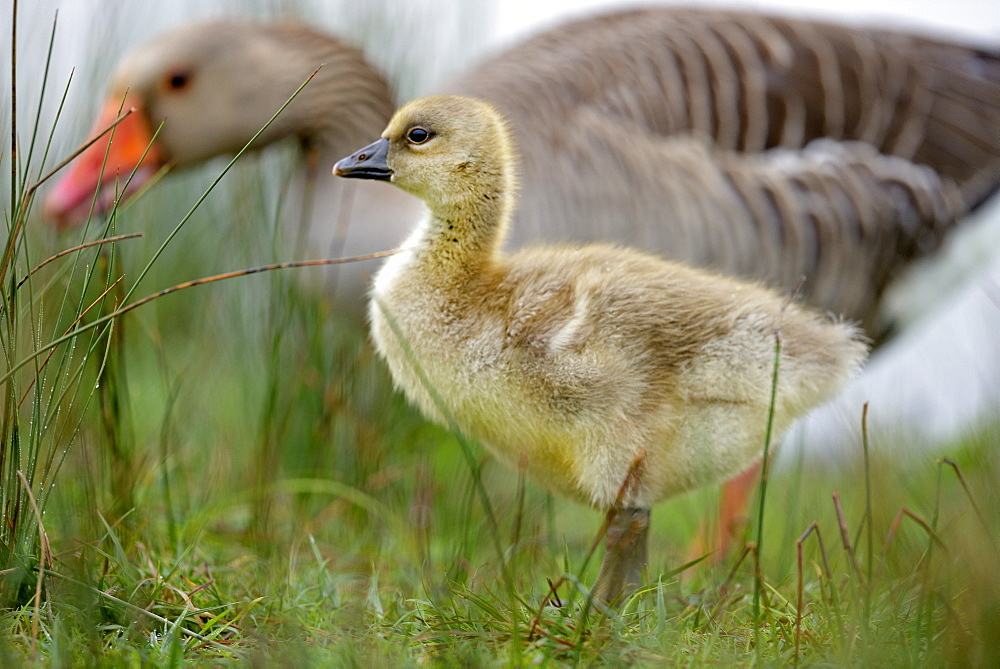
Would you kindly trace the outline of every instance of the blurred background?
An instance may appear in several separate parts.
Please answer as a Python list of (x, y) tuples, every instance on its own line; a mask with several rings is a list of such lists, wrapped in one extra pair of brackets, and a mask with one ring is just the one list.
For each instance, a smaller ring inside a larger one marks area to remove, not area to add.
[[(22, 124), (37, 115), (42, 129), (54, 123), (61, 88), (73, 73), (62, 115), (54, 129), (51, 156), (63, 156), (83, 140), (97, 111), (111, 69), (122, 52), (164, 30), (198, 18), (232, 15), (301, 18), (360, 47), (389, 77), (400, 101), (437, 89), (453, 75), (492, 50), (555, 22), (626, 4), (596, 0), (574, 1), (467, 0), (461, 3), (377, 0), (362, 3), (297, 0), (184, 0), (158, 4), (103, 0), (35, 0), (19, 4), (18, 111)], [(964, 430), (997, 421), (1000, 390), (1000, 215), (996, 203), (980, 212), (933, 262), (922, 264), (894, 296), (896, 310), (911, 327), (877, 354), (864, 376), (837, 405), (813, 415), (790, 442), (808, 443), (818, 458), (835, 458), (842, 453), (843, 432), (858, 425), (857, 406), (869, 400), (873, 433), (888, 435), (872, 443), (930, 447), (959, 438)], [(886, 0), (837, 2), (772, 0), (744, 4), (749, 8), (868, 25), (909, 29), (947, 38), (995, 45), (1000, 39), (1000, 12), (993, 0), (962, 0), (950, 3)], [(219, 234), (219, 228), (230, 230), (223, 245), (204, 243), (178, 253), (178, 257), (209, 254), (202, 269), (234, 269), (237, 247), (266, 247), (268, 234), (253, 235), (227, 217), (226, 193), (241, 177), (236, 173), (207, 204), (221, 208), (185, 233), (192, 236)], [(135, 218), (151, 221), (145, 212), (156, 211), (160, 220), (182, 194), (205, 184), (222, 163), (179, 176), (138, 206)], [(149, 281), (175, 282), (195, 276), (171, 262), (161, 264)], [(50, 33), (58, 12), (58, 26), (51, 58), (50, 89), (43, 101), (40, 92)], [(273, 155), (246, 160), (265, 180), (276, 171)], [(40, 226), (33, 231), (40, 245), (54, 249), (67, 240)], [(11, 72), (6, 49), (0, 71), (0, 89), (8, 96)], [(5, 136), (10, 125), (10, 104), (2, 105), (0, 120)], [(12, 0), (1, 0), (5, 22), (11, 16)], [(786, 447), (784, 458), (795, 451)]]

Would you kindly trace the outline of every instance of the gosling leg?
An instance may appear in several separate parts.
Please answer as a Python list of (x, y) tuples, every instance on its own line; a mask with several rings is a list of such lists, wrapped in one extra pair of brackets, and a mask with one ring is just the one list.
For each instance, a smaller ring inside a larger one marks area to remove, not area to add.
[(612, 605), (617, 604), (634, 591), (642, 584), (648, 561), (647, 554), (647, 543), (650, 514), (649, 509), (635, 508), (622, 508), (615, 510), (607, 531), (605, 553), (593, 592), (595, 598)]

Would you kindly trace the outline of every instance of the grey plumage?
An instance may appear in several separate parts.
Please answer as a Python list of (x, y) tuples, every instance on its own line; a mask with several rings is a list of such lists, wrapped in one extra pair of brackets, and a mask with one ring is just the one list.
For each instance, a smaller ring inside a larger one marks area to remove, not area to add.
[[(890, 326), (879, 318), (885, 288), (915, 259), (934, 252), (957, 221), (1000, 186), (1000, 61), (996, 53), (897, 32), (870, 30), (742, 12), (657, 8), (602, 15), (559, 26), (500, 52), (452, 83), (446, 90), (489, 99), (509, 117), (522, 158), (519, 214), (512, 242), (611, 240), (789, 290), (804, 278), (803, 297), (813, 304), (859, 322), (876, 338)], [(160, 138), (166, 156), (179, 165), (204, 158), (207, 152), (235, 151), (315, 67), (326, 64), (265, 141), (291, 135), (319, 150), (320, 162), (355, 149), (365, 127), (382, 127), (389, 117), (388, 91), (379, 74), (343, 45), (302, 26), (265, 27), (235, 22), (182, 29), (155, 49), (140, 48), (152, 127), (158, 125), (156, 85), (181, 56), (211, 76), (212, 101), (199, 98), (185, 114), (176, 95)], [(317, 255), (362, 253), (395, 245), (402, 237), (398, 212), (380, 217), (384, 196), (360, 194), (349, 199), (354, 217), (344, 215), (339, 186), (322, 183), (311, 232)], [(208, 117), (238, 121), (241, 131), (198, 132)], [(245, 56), (216, 58), (236, 48), (211, 48), (212, 39), (236, 45)], [(125, 83), (128, 66), (119, 70), (118, 85)], [(348, 222), (343, 228), (331, 224), (331, 217)]]
[[(509, 117), (524, 155), (519, 229), (524, 237), (600, 239), (609, 236), (689, 262), (791, 289), (803, 277), (806, 300), (861, 322), (876, 337), (890, 324), (879, 321), (880, 300), (887, 286), (914, 259), (934, 251), (957, 220), (1000, 187), (1000, 59), (996, 54), (907, 34), (737, 12), (658, 8), (598, 16), (563, 25), (497, 54), (454, 83), (450, 90), (489, 99)], [(630, 229), (610, 229), (611, 220), (636, 220)], [(574, 228), (555, 229), (552, 216), (574, 222)]]

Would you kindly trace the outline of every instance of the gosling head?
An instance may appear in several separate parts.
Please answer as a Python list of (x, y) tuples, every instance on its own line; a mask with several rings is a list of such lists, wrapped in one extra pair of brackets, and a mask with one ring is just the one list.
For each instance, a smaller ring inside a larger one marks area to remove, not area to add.
[(486, 102), (473, 98), (457, 96), (427, 96), (409, 102), (397, 111), (382, 134), (382, 138), (336, 163), (332, 173), (343, 177), (385, 180), (425, 201), (432, 210), (460, 207), (467, 202), (500, 199), (500, 194), (512, 192), (515, 186), (514, 150), (510, 132), (501, 114)]

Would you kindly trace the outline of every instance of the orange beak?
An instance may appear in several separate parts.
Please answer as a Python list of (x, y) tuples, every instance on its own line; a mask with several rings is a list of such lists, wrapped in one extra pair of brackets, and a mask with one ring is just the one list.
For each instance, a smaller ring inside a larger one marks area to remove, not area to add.
[[(85, 221), (94, 202), (94, 211), (99, 214), (111, 209), (118, 198), (137, 190), (150, 179), (163, 164), (158, 146), (153, 143), (148, 120), (134, 96), (126, 96), (123, 106), (120, 98), (109, 99), (105, 104), (91, 134), (95, 135), (111, 125), (120, 115), (120, 111), (133, 107), (137, 109), (101, 138), (85, 150), (71, 165), (68, 171), (49, 194), (45, 204), (45, 213), (60, 229)], [(125, 193), (120, 190), (129, 182)]]

